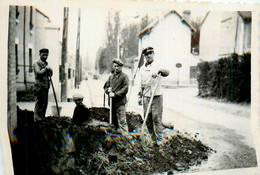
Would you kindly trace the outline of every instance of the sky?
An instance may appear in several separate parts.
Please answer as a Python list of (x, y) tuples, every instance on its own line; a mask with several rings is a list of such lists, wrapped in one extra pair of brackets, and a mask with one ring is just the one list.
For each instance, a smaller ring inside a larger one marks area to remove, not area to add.
[[(80, 52), (83, 59), (88, 56), (93, 68), (95, 61), (97, 52), (100, 47), (104, 46), (106, 37), (106, 28), (108, 19), (108, 15), (110, 11), (111, 17), (117, 10), (120, 14), (121, 22), (122, 22), (121, 27), (122, 29), (126, 24), (139, 22), (141, 18), (148, 14), (149, 18), (155, 18), (172, 9), (176, 10), (182, 15), (182, 10), (186, 10), (185, 8), (165, 6), (159, 6), (161, 7), (151, 5), (151, 3), (145, 3), (127, 2), (129, 3), (107, 4), (102, 4), (96, 3), (88, 4), (81, 6), (69, 6), (69, 19), (68, 50), (70, 55), (74, 56), (76, 52), (77, 24), (78, 26), (78, 14), (79, 8), (81, 15), (81, 34), (80, 42), (81, 40)], [(49, 17), (53, 24), (61, 27), (61, 35), (62, 37), (63, 15), (63, 6), (57, 6), (53, 7), (40, 5), (42, 6), (35, 6), (39, 9)], [(197, 9), (193, 9), (191, 12), (191, 18), (195, 19), (198, 17), (202, 18), (205, 14), (205, 10)]]

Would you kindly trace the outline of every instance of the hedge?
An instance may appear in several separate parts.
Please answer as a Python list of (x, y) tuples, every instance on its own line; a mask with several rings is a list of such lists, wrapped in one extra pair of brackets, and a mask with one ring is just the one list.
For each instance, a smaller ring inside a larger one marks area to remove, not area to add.
[(209, 62), (202, 62), (198, 64), (199, 73), (197, 78), (198, 82), (198, 87), (199, 89), (198, 96), (203, 97), (208, 97), (222, 99), (232, 102), (237, 102), (239, 103), (244, 102), (251, 103), (251, 53), (246, 53), (240, 56), (236, 54), (232, 54), (231, 56), (225, 57), (215, 61)]

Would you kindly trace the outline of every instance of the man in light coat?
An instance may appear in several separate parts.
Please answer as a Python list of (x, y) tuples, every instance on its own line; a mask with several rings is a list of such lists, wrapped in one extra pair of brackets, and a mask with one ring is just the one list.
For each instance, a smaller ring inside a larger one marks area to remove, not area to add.
[(169, 71), (165, 69), (160, 69), (153, 64), (154, 58), (154, 49), (151, 47), (146, 47), (142, 52), (143, 55), (146, 61), (145, 65), (142, 66), (140, 70), (141, 78), (141, 88), (138, 94), (138, 101), (139, 105), (143, 104), (144, 116), (146, 115), (147, 110), (149, 102), (152, 96), (153, 89), (156, 88), (154, 95), (150, 109), (148, 112), (148, 115), (146, 123), (149, 132), (155, 144), (159, 145), (162, 144), (162, 123), (163, 101), (163, 93), (160, 78), (156, 87), (156, 83), (159, 76), (165, 77), (169, 75)]

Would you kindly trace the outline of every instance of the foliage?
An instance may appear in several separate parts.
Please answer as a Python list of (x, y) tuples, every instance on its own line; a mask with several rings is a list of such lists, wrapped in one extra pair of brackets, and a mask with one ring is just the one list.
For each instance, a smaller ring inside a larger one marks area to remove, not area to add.
[(146, 16), (142, 17), (141, 21), (141, 25), (140, 23), (141, 27), (140, 31), (144, 30), (148, 25), (151, 21), (149, 18), (149, 17), (146, 13)]
[[(97, 56), (97, 64), (96, 68), (98, 68), (100, 74), (106, 73), (111, 71), (112, 65), (112, 59), (118, 57), (125, 63), (125, 66), (129, 67), (133, 67), (134, 58), (138, 56), (138, 34), (148, 25), (150, 21), (148, 16), (147, 15), (141, 19), (141, 22), (136, 24), (137, 23), (132, 23), (128, 24), (124, 27), (121, 27), (121, 22), (120, 15), (119, 11), (114, 14), (113, 22), (111, 19), (111, 15), (109, 11), (108, 19), (107, 28), (107, 36), (105, 44), (105, 47), (103, 47), (101, 52), (100, 50)], [(118, 43), (119, 45), (119, 56), (118, 53)]]
[(201, 19), (199, 18), (195, 19), (197, 20), (193, 20), (192, 19), (191, 24), (196, 30), (195, 32), (192, 32), (191, 43), (191, 49), (195, 48), (194, 49), (194, 51), (199, 52), (199, 45), (200, 35), (200, 31)]
[(124, 65), (128, 65), (132, 66), (134, 60), (133, 59), (129, 60), (132, 56), (135, 56), (135, 58), (138, 54), (138, 39), (137, 35), (139, 32), (139, 27), (136, 25), (130, 24), (130, 25), (124, 28), (121, 33), (122, 40), (120, 49), (121, 49), (123, 54), (121, 56), (122, 61), (126, 64)]
[(199, 72), (198, 80), (199, 88), (199, 96), (204, 97), (215, 97), (220, 99), (224, 99), (231, 102), (251, 102), (251, 54), (247, 53), (241, 56), (236, 54), (232, 54), (231, 56), (219, 59), (220, 60), (209, 62), (203, 62), (198, 64)]

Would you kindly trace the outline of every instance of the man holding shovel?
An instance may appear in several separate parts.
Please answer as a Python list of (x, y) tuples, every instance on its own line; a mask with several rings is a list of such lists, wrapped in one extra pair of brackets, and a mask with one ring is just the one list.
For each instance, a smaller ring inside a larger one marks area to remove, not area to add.
[(34, 63), (33, 67), (35, 76), (35, 80), (34, 89), (36, 104), (35, 102), (34, 115), (34, 120), (37, 121), (43, 119), (45, 116), (46, 111), (48, 103), (48, 93), (50, 85), (49, 78), (50, 77), (52, 76), (53, 72), (51, 68), (48, 64), (47, 59), (49, 54), (49, 50), (45, 48), (39, 50), (40, 59), (39, 59)]
[(143, 105), (144, 112), (144, 116), (148, 118), (145, 119), (148, 130), (155, 144), (160, 145), (162, 144), (162, 123), (163, 101), (163, 96), (161, 84), (160, 80), (160, 76), (161, 76), (165, 77), (169, 75), (169, 71), (165, 69), (157, 69), (153, 63), (154, 59), (154, 49), (151, 47), (146, 47), (142, 52), (146, 61), (145, 65), (141, 67), (140, 71), (141, 77), (141, 88), (139, 93), (138, 94), (138, 101), (139, 105)]
[(112, 109), (112, 122), (114, 125), (117, 130), (119, 128), (122, 132), (127, 133), (128, 133), (128, 128), (126, 118), (126, 112), (125, 105), (127, 101), (126, 96), (126, 95), (128, 91), (129, 84), (129, 80), (128, 76), (124, 73), (122, 71), (123, 62), (120, 59), (117, 58), (113, 59), (113, 65), (112, 74), (109, 78), (104, 85), (104, 89), (106, 94), (108, 94), (111, 99), (112, 97), (112, 104), (109, 104), (111, 109)]

